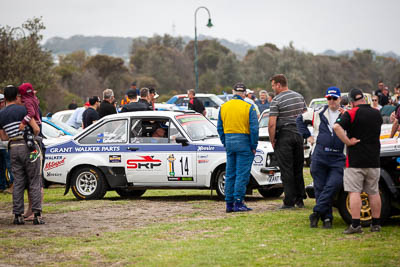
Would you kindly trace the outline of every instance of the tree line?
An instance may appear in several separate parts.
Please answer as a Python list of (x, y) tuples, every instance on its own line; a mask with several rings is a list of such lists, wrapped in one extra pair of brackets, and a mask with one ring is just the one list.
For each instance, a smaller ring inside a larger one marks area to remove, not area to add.
[[(134, 38), (131, 45), (129, 62), (127, 64), (122, 58), (105, 55), (88, 56), (85, 51), (77, 51), (58, 57), (58, 64), (55, 64), (50, 51), (44, 50), (40, 43), (43, 37), (40, 32), (46, 28), (40, 18), (34, 18), (26, 21), (20, 28), (0, 27), (0, 71), (0, 84), (1, 88), (9, 84), (19, 85), (23, 82), (30, 82), (38, 92), (38, 96), (41, 101), (41, 106), (44, 111), (55, 111), (64, 109), (75, 98), (80, 105), (91, 95), (100, 95), (105, 88), (112, 88), (117, 99), (121, 99), (133, 81), (140, 87), (155, 87), (161, 96), (159, 100), (164, 101), (174, 94), (185, 93), (187, 89), (194, 88), (194, 42), (185, 43), (181, 37), (163, 36), (156, 35), (150, 38)], [(301, 93), (308, 101), (315, 97), (321, 97), (328, 86), (337, 86), (346, 92), (353, 88), (360, 88), (367, 92), (375, 91), (377, 82), (382, 79), (391, 90), (400, 80), (400, 62), (394, 58), (377, 56), (372, 50), (354, 51), (352, 55), (331, 56), (319, 55), (296, 50), (292, 43), (280, 49), (273, 44), (267, 43), (248, 51), (244, 59), (238, 59), (235, 54), (216, 40), (203, 40), (198, 43), (199, 91), (210, 93), (230, 92), (234, 82), (242, 81), (250, 88), (271, 90), (269, 79), (273, 74), (282, 73), (288, 77), (290, 88)]]

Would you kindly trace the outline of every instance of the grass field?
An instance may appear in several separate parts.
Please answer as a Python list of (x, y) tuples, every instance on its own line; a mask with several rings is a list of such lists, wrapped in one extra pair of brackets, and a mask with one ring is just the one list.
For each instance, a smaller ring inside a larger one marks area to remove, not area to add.
[[(37, 226), (27, 225), (17, 227), (10, 225), (12, 217), (9, 209), (6, 220), (1, 221), (0, 238), (0, 265), (25, 265), (60, 266), (85, 265), (186, 266), (190, 265), (203, 266), (267, 266), (400, 266), (400, 235), (398, 218), (392, 218), (380, 233), (370, 233), (366, 227), (363, 234), (346, 236), (341, 233), (347, 227), (336, 211), (335, 214), (334, 229), (309, 229), (308, 216), (311, 212), (314, 200), (309, 199), (305, 200), (306, 208), (287, 211), (276, 210), (282, 199), (263, 199), (258, 196), (251, 197), (247, 204), (256, 208), (251, 213), (224, 214), (224, 202), (209, 198), (210, 191), (190, 190), (150, 190), (139, 200), (125, 200), (118, 198), (115, 192), (109, 192), (104, 200), (94, 201), (76, 201), (71, 193), (63, 197), (63, 188), (46, 189), (44, 213), (50, 218), (54, 216), (71, 216), (80, 212), (97, 213), (103, 208), (125, 210), (135, 206), (137, 216), (122, 216), (108, 223), (125, 222), (124, 226), (103, 231), (101, 226), (93, 222), (91, 216), (81, 219), (81, 225), (90, 224), (87, 232), (76, 233), (72, 230), (64, 235), (53, 231), (54, 225)], [(137, 211), (147, 209), (149, 201), (152, 206), (164, 207), (175, 206), (185, 208), (187, 212), (182, 213), (171, 209), (171, 215), (167, 220), (155, 212), (154, 219), (141, 225), (128, 222), (142, 219)], [(0, 194), (0, 205), (3, 216), (10, 206), (11, 196)], [(108, 221), (99, 221), (102, 225)], [(310, 177), (306, 171), (308, 182)]]

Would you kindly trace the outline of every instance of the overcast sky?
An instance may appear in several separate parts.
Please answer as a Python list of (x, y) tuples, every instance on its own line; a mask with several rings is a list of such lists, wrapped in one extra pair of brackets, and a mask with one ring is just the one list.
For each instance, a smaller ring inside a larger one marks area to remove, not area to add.
[(199, 10), (197, 17), (198, 33), (232, 41), (242, 40), (252, 45), (260, 45), (268, 42), (273, 43), (280, 47), (288, 45), (291, 40), (297, 49), (317, 53), (330, 49), (336, 50), (371, 49), (381, 52), (393, 51), (400, 55), (399, 13), (400, 7), (400, 0), (296, 0), (215, 0), (209, 1), (187, 0), (107, 0), (69, 0), (65, 1), (51, 0), (0, 0), (0, 25), (19, 26), (28, 18), (42, 16), (47, 29), (43, 32), (45, 39), (57, 36), (66, 38), (78, 34), (89, 36), (95, 35), (128, 37), (151, 36), (156, 33), (194, 36), (194, 10), (200, 6), (206, 6), (210, 11), (214, 27), (210, 29), (204, 26), (209, 18), (205, 10)]

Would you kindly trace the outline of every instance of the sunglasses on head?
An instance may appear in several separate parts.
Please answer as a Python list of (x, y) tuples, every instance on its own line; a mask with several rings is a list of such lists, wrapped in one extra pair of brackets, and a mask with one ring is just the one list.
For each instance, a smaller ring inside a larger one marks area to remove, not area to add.
[(331, 100), (336, 100), (339, 98), (334, 96), (333, 96), (330, 96), (326, 97), (328, 101)]

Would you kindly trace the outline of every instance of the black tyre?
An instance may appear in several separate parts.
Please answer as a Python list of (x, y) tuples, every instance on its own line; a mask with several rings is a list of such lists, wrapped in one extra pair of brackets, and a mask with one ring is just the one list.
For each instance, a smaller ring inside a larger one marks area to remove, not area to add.
[(104, 178), (103, 174), (97, 168), (93, 167), (82, 167), (75, 171), (71, 180), (71, 188), (73, 193), (77, 199), (82, 200), (86, 200), (99, 199), (103, 198), (106, 193), (107, 189), (107, 185)]
[[(347, 224), (351, 224), (352, 220), (350, 208), (349, 196), (347, 192), (341, 190), (341, 192), (339, 193), (337, 206), (340, 214), (343, 219)], [(369, 201), (368, 196), (364, 191), (361, 195), (362, 204), (360, 217), (361, 225), (365, 227), (370, 225), (372, 220), (372, 216), (371, 209)], [(382, 206), (381, 207), (381, 224), (391, 215), (391, 205), (390, 196), (386, 188), (380, 185), (379, 187), (381, 199)]]
[(216, 190), (218, 195), (220, 199), (225, 199), (225, 176), (226, 172), (225, 169), (223, 169), (219, 171), (216, 177)]
[(146, 191), (145, 189), (143, 190), (132, 189), (118, 188), (120, 189), (116, 189), (116, 191), (121, 197), (126, 198), (138, 198), (143, 195)]
[(273, 188), (266, 188), (268, 189), (262, 188), (258, 189), (259, 193), (265, 198), (276, 198), (281, 196), (283, 192), (283, 188), (281, 187), (277, 187)]

